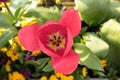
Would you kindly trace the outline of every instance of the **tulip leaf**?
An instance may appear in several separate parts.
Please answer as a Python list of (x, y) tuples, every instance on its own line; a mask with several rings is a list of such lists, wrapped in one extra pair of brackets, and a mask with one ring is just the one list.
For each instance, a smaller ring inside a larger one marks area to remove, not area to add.
[[(41, 75), (39, 72), (38, 72), (31, 74), (32, 77), (37, 78)], [(33, 80), (35, 79), (30, 79)]]
[(120, 22), (119, 24), (116, 20), (112, 19), (104, 23), (100, 31), (100, 35), (110, 46), (108, 57), (107, 57), (109, 62), (115, 66), (118, 67), (120, 67), (120, 62), (119, 64), (120, 58), (120, 39), (119, 41), (120, 37)]
[(29, 17), (33, 16), (37, 18), (39, 21), (37, 22), (40, 22), (42, 24), (49, 20), (51, 20), (58, 21), (60, 17), (60, 13), (53, 9), (46, 8), (42, 7), (34, 9), (32, 9), (28, 11), (25, 15), (25, 16)]
[[(74, 76), (74, 80), (85, 80), (85, 79), (81, 73), (79, 72), (82, 72), (78, 69), (74, 71), (75, 72), (71, 74)], [(81, 75), (80, 76), (80, 74), (81, 74)]]
[(2, 48), (10, 39), (16, 35), (17, 35), (17, 29), (15, 28), (10, 28), (8, 29), (1, 34), (0, 37), (0, 48)]
[(8, 28), (13, 27), (13, 20), (14, 20), (9, 14), (1, 13), (0, 14), (0, 28)]
[(22, 65), (24, 62), (24, 53), (22, 51), (19, 55), (19, 60)]
[(85, 34), (84, 33), (83, 38), (84, 38), (86, 42), (86, 46), (96, 55), (100, 58), (104, 59), (107, 55), (109, 50), (109, 46), (105, 41), (100, 38), (99, 38), (97, 34), (90, 32), (92, 33), (89, 32)]
[(14, 14), (16, 18), (19, 16), (21, 9), (21, 7), (18, 7), (15, 12), (15, 14)]
[(79, 35), (74, 38), (74, 43), (79, 43), (81, 38)]
[(1, 65), (1, 66), (0, 70), (1, 68), (0, 73), (0, 78), (2, 76), (3, 77), (7, 77), (6, 74), (7, 74), (5, 70), (5, 65)]
[(11, 5), (9, 6), (16, 10), (16, 8), (22, 6), (23, 7), (27, 6), (31, 4), (32, 0), (25, 0), (27, 1), (23, 0), (10, 0)]
[(86, 26), (82, 27), (82, 28), (80, 32), (81, 35), (85, 33), (87, 31), (88, 27), (89, 26)]
[(50, 61), (43, 69), (42, 71), (46, 72), (50, 72), (53, 71), (52, 62)]
[(107, 76), (101, 71), (93, 71), (94, 75), (98, 75), (103, 77)]
[(39, 59), (35, 61), (34, 60), (26, 61), (26, 63), (34, 66), (36, 70), (36, 72), (41, 71), (41, 70), (45, 65), (48, 61), (50, 59), (48, 58), (42, 58), (40, 59)]
[(109, 16), (109, 18), (120, 18), (120, 2), (118, 1), (114, 1), (112, 0), (111, 3), (111, 7), (110, 5), (111, 12)]
[(110, 9), (110, 0), (75, 0), (75, 8), (79, 11), (81, 16), (84, 22), (85, 21), (89, 26), (93, 26), (98, 25), (104, 21), (105, 21), (105, 18), (106, 20), (108, 13), (109, 15)]
[(79, 43), (75, 43), (74, 46), (74, 48), (75, 52), (79, 54), (80, 58), (80, 63), (79, 61), (80, 64), (85, 66), (93, 70), (104, 71), (102, 66), (100, 62), (100, 59), (89, 50), (89, 48), (88, 48), (83, 44)]

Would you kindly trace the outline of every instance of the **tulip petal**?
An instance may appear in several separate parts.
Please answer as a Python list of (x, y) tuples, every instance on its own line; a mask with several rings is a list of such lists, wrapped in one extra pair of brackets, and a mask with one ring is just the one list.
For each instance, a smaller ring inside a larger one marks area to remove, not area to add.
[(58, 24), (58, 22), (52, 21), (48, 21), (42, 26), (48, 26), (50, 24)]
[(73, 9), (66, 9), (68, 10), (64, 11), (60, 20), (60, 23), (64, 25), (69, 28), (70, 31), (73, 37), (74, 37), (79, 34), (79, 33), (81, 29), (81, 22), (80, 17), (77, 11)]
[(52, 57), (52, 64), (54, 69), (58, 72), (65, 74), (70, 74), (71, 73), (77, 68), (79, 60), (80, 60), (79, 55), (77, 54), (72, 50), (70, 50), (70, 51), (66, 56), (62, 57)]
[[(68, 53), (72, 46), (73, 42), (72, 38), (73, 40), (73, 38), (69, 30), (67, 28), (67, 43), (66, 48), (64, 53), (66, 53), (62, 55), (64, 56)], [(62, 29), (62, 26), (65, 26), (54, 21), (48, 21), (42, 26), (45, 27), (49, 27), (50, 30), (46, 30), (49, 31), (53, 30), (52, 29), (52, 28), (50, 28), (51, 25), (53, 27), (54, 25), (59, 26), (60, 24)], [(56, 30), (61, 30), (59, 29), (58, 29), (56, 26), (54, 29), (56, 28)], [(64, 33), (65, 28), (63, 31)], [(42, 48), (44, 48), (43, 45)], [(46, 52), (49, 53), (51, 52)], [(43, 34), (45, 34), (44, 32)], [(41, 32), (41, 31), (40, 30), (40, 32)], [(41, 43), (40, 42), (40, 44), (41, 44)], [(46, 50), (45, 49), (45, 51), (46, 51)], [(59, 52), (60, 52), (60, 51), (59, 50)], [(63, 54), (63, 51), (62, 52)]]
[(40, 25), (38, 24), (33, 24), (28, 26), (27, 26), (23, 28), (19, 31), (18, 36), (20, 43), (29, 51), (33, 51), (40, 50), (38, 43), (38, 39), (37, 41), (38, 36), (37, 33), (38, 35), (38, 30), (40, 27)]
[[(73, 43), (71, 34), (70, 33), (68, 29), (62, 25), (58, 23), (52, 22), (53, 23), (47, 22), (48, 23), (44, 25), (39, 31), (39, 44), (44, 53), (52, 57), (55, 56), (63, 56), (68, 55), (63, 53), (68, 53), (69, 52), (71, 48)], [(56, 33), (58, 32), (59, 32), (59, 33), (65, 40), (65, 46), (64, 44), (63, 48), (60, 48), (55, 51), (48, 46), (50, 38), (50, 35)], [(44, 37), (43, 35), (44, 33)]]

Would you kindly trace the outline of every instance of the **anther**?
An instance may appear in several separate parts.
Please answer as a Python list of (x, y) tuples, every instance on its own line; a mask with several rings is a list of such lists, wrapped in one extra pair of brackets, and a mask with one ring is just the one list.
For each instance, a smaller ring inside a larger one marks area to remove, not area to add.
[(59, 40), (59, 44), (60, 43), (63, 41)]
[(56, 36), (55, 35), (53, 36), (56, 41)]
[(58, 39), (62, 38), (60, 37), (59, 35)]
[(56, 33), (49, 36), (49, 42), (48, 46), (55, 51), (60, 48), (64, 48), (65, 44), (65, 39), (58, 33)]
[(51, 43), (54, 45), (56, 45), (56, 42)]
[(51, 42), (53, 42), (53, 39), (48, 40)]
[(59, 47), (59, 43), (57, 43), (56, 46)]

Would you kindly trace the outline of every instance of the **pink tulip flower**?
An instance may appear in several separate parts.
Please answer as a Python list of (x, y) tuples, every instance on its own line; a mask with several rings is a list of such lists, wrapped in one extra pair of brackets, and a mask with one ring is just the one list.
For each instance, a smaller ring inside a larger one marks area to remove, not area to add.
[(18, 34), (18, 37), (21, 43), (28, 51), (32, 51), (41, 50), (47, 55), (51, 57), (52, 61), (53, 69), (54, 67), (55, 71), (60, 72), (64, 74), (69, 74), (73, 72), (77, 67), (80, 59), (78, 54), (72, 50), (73, 40), (73, 38), (79, 34), (81, 29), (81, 22), (80, 17), (76, 10), (72, 9), (67, 9), (67, 10), (63, 12), (61, 19), (60, 18), (59, 22), (51, 21), (46, 22), (45, 24), (41, 26), (40, 24), (33, 24), (25, 27), (20, 30)]

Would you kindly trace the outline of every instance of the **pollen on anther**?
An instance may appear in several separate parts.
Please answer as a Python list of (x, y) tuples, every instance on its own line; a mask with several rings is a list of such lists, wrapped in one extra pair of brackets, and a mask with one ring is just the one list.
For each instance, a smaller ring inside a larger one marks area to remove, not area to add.
[(64, 48), (65, 44), (65, 38), (62, 38), (64, 37), (60, 35), (58, 31), (57, 33), (54, 33), (49, 36), (50, 40), (49, 38), (48, 46), (53, 50), (56, 51), (57, 49)]

